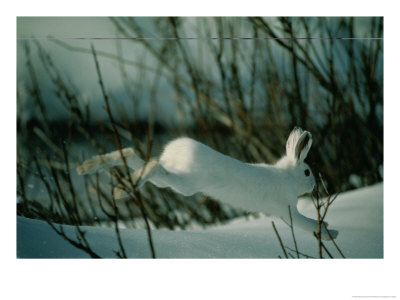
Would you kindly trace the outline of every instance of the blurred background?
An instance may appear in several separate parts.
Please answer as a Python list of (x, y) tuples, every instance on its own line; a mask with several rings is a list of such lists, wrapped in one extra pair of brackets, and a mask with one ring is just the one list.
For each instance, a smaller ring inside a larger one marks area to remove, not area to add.
[[(67, 224), (110, 225), (110, 214), (118, 217), (119, 225), (127, 227), (143, 227), (143, 220), (137, 199), (131, 196), (115, 202), (112, 195), (115, 178), (106, 174), (79, 177), (75, 171), (76, 166), (93, 155), (116, 150), (115, 135), (108, 117), (94, 58), (93, 48), (97, 57), (104, 85), (123, 147), (135, 147), (145, 159), (159, 155), (165, 142), (179, 136), (190, 136), (223, 153), (244, 161), (274, 163), (284, 154), (287, 137), (293, 127), (300, 126), (313, 134), (313, 145), (307, 159), (315, 175), (321, 174), (330, 193), (349, 190), (383, 181), (383, 17), (270, 17), (266, 18), (210, 17), (170, 18), (160, 17), (113, 18), (19, 17), (17, 23), (17, 213), (24, 216), (40, 218)], [(248, 212), (223, 204), (203, 195), (184, 197), (166, 189), (158, 189), (148, 183), (140, 192), (151, 226), (158, 228), (182, 229), (224, 222), (238, 216), (257, 217), (256, 213)]]

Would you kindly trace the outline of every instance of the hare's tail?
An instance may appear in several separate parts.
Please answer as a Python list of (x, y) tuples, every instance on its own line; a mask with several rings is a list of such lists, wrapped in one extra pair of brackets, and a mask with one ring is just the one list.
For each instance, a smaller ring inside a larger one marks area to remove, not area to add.
[(136, 169), (140, 169), (144, 165), (144, 161), (136, 154), (133, 148), (124, 148), (124, 149), (111, 152), (107, 154), (94, 156), (94, 157), (88, 160), (84, 161), (81, 165), (77, 167), (77, 173), (81, 175), (90, 174), (100, 171), (103, 171), (109, 168), (116, 166), (121, 166), (124, 164), (121, 156), (121, 152), (126, 161), (129, 168)]

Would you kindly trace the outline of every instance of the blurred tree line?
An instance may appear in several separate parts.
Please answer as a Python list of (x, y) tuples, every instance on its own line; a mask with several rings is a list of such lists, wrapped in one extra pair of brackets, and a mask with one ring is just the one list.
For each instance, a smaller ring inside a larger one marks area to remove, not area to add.
[[(171, 138), (183, 135), (192, 137), (223, 153), (244, 161), (275, 163), (284, 152), (287, 137), (293, 126), (299, 126), (313, 133), (313, 145), (307, 159), (315, 175), (322, 174), (330, 192), (338, 192), (383, 181), (383, 17), (357, 18), (310, 18), (294, 17), (267, 18), (257, 17), (247, 18), (217, 17), (213, 18), (146, 18), (110, 18), (123, 43), (139, 44), (151, 58), (151, 63), (129, 61), (120, 50), (115, 53), (96, 52), (98, 56), (116, 61), (123, 80), (125, 100), (134, 104), (129, 112), (116, 101), (113, 92), (109, 92), (116, 124), (124, 146), (133, 146), (146, 158), (159, 154), (165, 141)], [(93, 120), (90, 108), (83, 100), (72, 79), (63, 73), (41, 41), (18, 42), (18, 47), (23, 47), (26, 57), (25, 67), (28, 75), (24, 80), (28, 90), (29, 105), (22, 101), (21, 91), (17, 90), (18, 108), (18, 213), (22, 215), (46, 217), (54, 221), (72, 224), (94, 224), (110, 220), (125, 222), (142, 219), (137, 199), (115, 202), (110, 191), (115, 184), (110, 176), (75, 177), (73, 168), (91, 154), (102, 153), (116, 149), (111, 123)], [(188, 198), (147, 185), (140, 193), (149, 219), (154, 227), (184, 228), (193, 221), (203, 225), (226, 220), (246, 213), (219, 203), (202, 195)], [(38, 63), (44, 70), (54, 96), (68, 111), (68, 120), (52, 121), (43, 98), (42, 75), (38, 76)], [(46, 192), (46, 201), (29, 193), (30, 178), (37, 180)], [(144, 120), (135, 109), (144, 97), (153, 108)], [(73, 47), (65, 41), (52, 41), (66, 49), (91, 55), (90, 47), (84, 48)], [(38, 109), (37, 115), (24, 126), (21, 115), (33, 105)], [(158, 103), (166, 101), (177, 118), (162, 117), (164, 113)], [(91, 151), (73, 150), (75, 143), (86, 142)], [(145, 80), (150, 81), (147, 72), (152, 73), (150, 85), (142, 84)], [(140, 226), (133, 222), (127, 226)]]

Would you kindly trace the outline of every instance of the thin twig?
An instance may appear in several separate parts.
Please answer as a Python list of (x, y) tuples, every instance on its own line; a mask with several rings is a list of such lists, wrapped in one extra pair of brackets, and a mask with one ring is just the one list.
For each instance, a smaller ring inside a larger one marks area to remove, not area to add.
[(283, 244), (280, 236), (277, 230), (273, 221), (271, 221), (273, 228), (278, 239), (282, 250), (286, 258), (288, 258), (288, 257), (287, 253)]
[(122, 241), (121, 235), (118, 224), (119, 216), (119, 212), (118, 208), (116, 204), (115, 197), (113, 196), (113, 192), (111, 189), (111, 196), (113, 208), (115, 215), (114, 221), (115, 229), (117, 237), (118, 243), (120, 249), (121, 250), (116, 252), (119, 257), (122, 258), (127, 258), (126, 252)]
[(287, 246), (285, 246), (285, 248), (293, 252), (299, 253), (298, 254), (303, 256), (307, 258), (316, 258), (316, 257), (305, 254), (299, 251), (296, 252), (296, 250), (291, 248)]
[(297, 258), (301, 258), (299, 256), (299, 253), (296, 240), (294, 232), (294, 230), (291, 211), (290, 205), (288, 206), (290, 221), (290, 227), (291, 231), (294, 244), (296, 252)]
[[(322, 177), (321, 173), (319, 173), (319, 177), (322, 184), (324, 190), (328, 195), (327, 199), (324, 204), (321, 202), (320, 197), (318, 191), (318, 185), (316, 191), (316, 199), (312, 198), (315, 208), (316, 206), (317, 213), (318, 229), (318, 233), (314, 233), (314, 235), (318, 240), (319, 248), (319, 252), (320, 258), (322, 255), (322, 249), (326, 251), (326, 252), (331, 258), (332, 256), (322, 242), (321, 237), (321, 232), (322, 226), (327, 233), (330, 239), (341, 256), (343, 258), (345, 258), (344, 254), (334, 240), (326, 225), (325, 218), (327, 214), (329, 208), (332, 204), (338, 197), (339, 193), (335, 194), (333, 197), (330, 195)], [(322, 216), (320, 211), (323, 206), (324, 210)]]
[[(321, 239), (321, 237), (319, 237), (320, 244), (322, 249), (327, 253), (330, 258), (334, 258), (333, 257), (324, 244)], [(321, 258), (323, 258), (322, 255), (321, 253)], [(316, 235), (316, 233), (313, 234)]]
[(333, 238), (328, 229), (327, 229), (325, 224), (323, 224), (324, 227), (328, 234), (330, 238), (330, 239), (341, 256), (342, 258), (346, 258), (341, 250)]
[[(114, 135), (115, 141), (125, 168), (128, 178), (130, 178), (130, 174), (129, 169), (127, 165), (126, 159), (123, 154), (122, 151), (121, 141), (120, 141), (118, 132), (112, 115), (108, 96), (105, 90), (104, 84), (103, 82), (99, 64), (97, 58), (95, 49), (92, 43), (91, 47), (95, 63), (97, 74), (99, 78), (99, 85), (100, 85), (104, 100), (105, 100), (106, 108), (107, 113), (110, 120)], [(143, 203), (141, 197), (135, 197), (138, 201), (141, 212), (146, 225), (146, 230), (150, 247), (152, 258), (156, 258), (152, 237), (151, 230), (146, 214)], [(134, 190), (136, 190), (132, 180), (129, 180), (131, 184), (132, 188), (136, 195), (139, 194)]]
[(82, 250), (87, 253), (93, 258), (101, 258), (97, 253), (92, 250), (85, 236), (85, 232), (81, 230), (79, 226), (75, 227), (77, 231), (77, 238), (79, 242), (77, 242), (67, 236), (61, 224), (58, 229), (48, 218), (46, 214), (34, 208), (32, 208), (38, 216), (39, 216), (60, 236), (71, 244), (77, 248)]
[(111, 200), (112, 198), (111, 205), (115, 214), (113, 216), (111, 213), (107, 212), (101, 200), (101, 196), (105, 196), (100, 192), (99, 179), (98, 173), (96, 173), (96, 183), (97, 197), (99, 205), (103, 213), (114, 223), (114, 227), (116, 234), (118, 243), (120, 250), (113, 252), (120, 258), (127, 258), (126, 252), (124, 248), (119, 228), (118, 224), (119, 216), (119, 211), (115, 201), (115, 199), (111, 189)]

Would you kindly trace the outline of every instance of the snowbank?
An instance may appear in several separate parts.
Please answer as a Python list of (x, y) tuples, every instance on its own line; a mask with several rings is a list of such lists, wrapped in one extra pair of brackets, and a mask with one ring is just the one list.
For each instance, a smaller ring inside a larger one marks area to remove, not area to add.
[[(236, 219), (228, 224), (202, 230), (179, 231), (159, 230), (152, 230), (156, 254), (158, 258), (276, 258), (283, 255), (278, 241), (272, 228), (271, 221), (274, 220), (284, 244), (289, 247), (294, 248), (290, 230), (281, 220), (268, 217), (263, 217), (255, 220)], [(383, 182), (376, 185), (341, 194), (330, 208), (327, 218), (330, 228), (339, 230), (339, 237), (335, 240), (347, 258), (383, 258)], [(17, 258), (88, 258), (89, 255), (73, 246), (58, 235), (45, 222), (21, 217), (17, 217)], [(102, 257), (115, 258), (114, 250), (119, 250), (114, 228), (82, 227), (93, 250)], [(128, 257), (133, 258), (147, 258), (151, 256), (145, 230), (121, 229), (122, 240)], [(316, 240), (312, 235), (299, 229), (295, 230), (296, 238), (300, 252), (316, 257), (318, 249)], [(306, 215), (315, 218), (315, 209), (310, 200), (302, 199), (299, 203), (299, 210)], [(64, 226), (66, 234), (71, 238), (75, 238), (75, 228), (71, 226)], [(327, 242), (328, 248), (335, 257), (340, 257), (331, 242)]]

